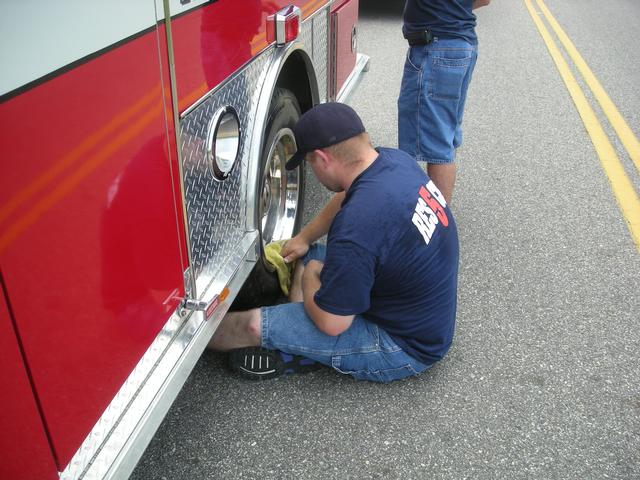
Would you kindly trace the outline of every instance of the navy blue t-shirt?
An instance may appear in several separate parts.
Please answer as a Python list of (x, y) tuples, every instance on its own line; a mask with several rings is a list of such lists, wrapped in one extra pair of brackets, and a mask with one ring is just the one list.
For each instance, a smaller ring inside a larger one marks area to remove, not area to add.
[(456, 226), (452, 215), (442, 195), (425, 173), (408, 154), (398, 150), (382, 148), (375, 162), (356, 178), (347, 192), (344, 201), (331, 226), (328, 236), (326, 258), (321, 274), (321, 287), (314, 297), (317, 305), (327, 312), (339, 315), (360, 314), (385, 330), (404, 351), (426, 364), (431, 364), (444, 356), (452, 341), (455, 318), (459, 248)]
[(404, 31), (419, 31), (428, 29), (438, 38), (461, 38), (473, 45), (477, 45), (477, 37), (475, 32), (476, 18), (472, 11), (472, 0), (406, 0), (404, 12)]

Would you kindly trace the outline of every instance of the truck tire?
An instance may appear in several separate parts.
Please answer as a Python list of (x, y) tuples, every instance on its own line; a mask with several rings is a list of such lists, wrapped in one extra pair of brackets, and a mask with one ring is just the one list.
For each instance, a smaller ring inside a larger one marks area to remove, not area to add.
[(269, 242), (290, 238), (298, 232), (302, 218), (305, 179), (303, 165), (290, 172), (285, 169), (286, 160), (295, 152), (295, 142), (292, 129), (300, 117), (301, 113), (299, 104), (294, 94), (287, 89), (276, 88), (271, 101), (265, 132), (265, 141), (262, 148), (261, 161), (255, 197), (255, 206), (260, 236), (260, 249), (261, 255), (259, 260), (231, 306), (231, 310), (243, 310), (276, 303), (282, 300), (283, 295), (280, 290), (277, 278), (274, 273), (269, 272), (264, 263), (264, 248)]
[(291, 91), (278, 87), (273, 95), (265, 132), (265, 142), (263, 146), (258, 190), (256, 198), (260, 233), (263, 246), (273, 241), (290, 238), (299, 230), (302, 216), (304, 191), (304, 170), (303, 166), (291, 171), (285, 171), (285, 162), (295, 151), (295, 142), (292, 130), (301, 115), (299, 103)]

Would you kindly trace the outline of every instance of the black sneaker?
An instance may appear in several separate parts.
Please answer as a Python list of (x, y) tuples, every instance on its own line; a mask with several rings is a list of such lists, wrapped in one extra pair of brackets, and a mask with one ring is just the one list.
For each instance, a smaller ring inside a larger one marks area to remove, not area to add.
[(236, 349), (229, 352), (229, 366), (235, 372), (248, 379), (255, 380), (264, 380), (274, 378), (283, 374), (298, 373), (307, 373), (322, 368), (322, 364), (301, 356), (288, 354), (277, 350), (271, 350), (260, 347), (246, 347), (244, 348)]

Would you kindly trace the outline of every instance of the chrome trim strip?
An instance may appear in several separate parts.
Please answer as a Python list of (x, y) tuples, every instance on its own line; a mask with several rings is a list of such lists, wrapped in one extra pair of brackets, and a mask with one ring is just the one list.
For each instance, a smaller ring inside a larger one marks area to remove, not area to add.
[(247, 232), (234, 252), (235, 254), (230, 263), (235, 262), (235, 268), (229, 269), (220, 269), (216, 278), (202, 280), (202, 283), (209, 284), (199, 297), (198, 300), (206, 305), (205, 310), (211, 305), (216, 298), (220, 295), (224, 288), (235, 279), (242, 268), (243, 260), (257, 243), (258, 237), (258, 230)]
[(61, 480), (80, 479), (84, 480), (123, 479), (130, 475), (182, 387), (230, 305), (255, 264), (254, 252), (257, 247), (254, 241), (228, 286), (231, 293), (214, 312), (210, 320), (205, 322), (203, 312), (197, 312), (182, 319), (178, 311), (171, 317), (105, 411), (68, 466), (60, 475)]
[(162, 330), (140, 360), (80, 447), (65, 470), (60, 475), (61, 480), (85, 478), (92, 478), (101, 479), (118, 452), (124, 442), (124, 438), (118, 442), (116, 437), (112, 438), (112, 431), (117, 427), (119, 419), (123, 416), (135, 399), (138, 390), (152, 373), (163, 354), (184, 324), (178, 312), (174, 312)]
[(236, 276), (228, 286), (232, 293), (214, 312), (209, 321), (204, 321), (204, 316), (202, 312), (192, 315), (168, 348), (166, 353), (160, 361), (154, 373), (141, 389), (139, 394), (115, 430), (114, 437), (125, 440), (110, 468), (103, 477), (86, 477), (91, 478), (120, 479), (128, 478), (160, 425), (226, 312), (251, 271), (255, 263), (251, 256), (256, 247), (254, 246), (242, 260)]
[[(311, 85), (312, 101), (314, 105), (321, 101), (318, 82), (315, 75), (316, 70), (313, 64), (312, 57), (303, 42), (304, 38), (301, 34), (298, 40), (291, 43), (284, 48), (277, 51), (268, 70), (261, 80), (264, 85), (256, 112), (256, 120), (261, 123), (256, 125), (253, 130), (253, 134), (250, 145), (259, 146), (263, 144), (269, 108), (278, 77), (287, 59), (295, 52), (302, 52), (310, 76), (309, 80)], [(252, 223), (247, 225), (247, 229), (258, 230), (257, 212), (255, 210), (255, 200), (252, 196), (257, 192), (260, 166), (260, 148), (253, 148), (250, 154), (248, 167), (249, 177), (247, 181), (247, 220)], [(313, 21), (308, 19), (301, 25), (301, 32), (308, 30), (313, 31)], [(309, 46), (313, 46), (312, 34)]]
[(364, 72), (368, 71), (370, 59), (367, 55), (361, 54), (357, 55), (356, 65), (343, 85), (337, 97), (337, 102), (347, 103), (355, 89), (359, 84), (362, 78)]
[(328, 53), (328, 59), (329, 70), (327, 76), (328, 77), (327, 84), (329, 98), (333, 98), (333, 96), (337, 94), (337, 50), (336, 46), (337, 42), (338, 20), (338, 15), (330, 15), (330, 30), (331, 40)]
[[(251, 145), (260, 146), (263, 144), (269, 107), (270, 107), (271, 99), (275, 90), (278, 77), (288, 57), (296, 51), (306, 52), (303, 45), (299, 41), (295, 41), (278, 51), (263, 79), (263, 83), (264, 87), (261, 95), (256, 113), (256, 117), (260, 123), (255, 126), (253, 130), (253, 135), (251, 139)], [(258, 224), (257, 213), (255, 210), (255, 198), (253, 198), (258, 188), (261, 153), (260, 148), (253, 148), (250, 154), (248, 171), (250, 176), (247, 180), (247, 220), (252, 223), (246, 225), (248, 229), (258, 229)], [(318, 103), (317, 82), (313, 81), (312, 89), (313, 103)], [(307, 54), (304, 59), (310, 64), (312, 63)]]
[[(178, 106), (177, 87), (175, 71), (175, 61), (173, 49), (170, 8), (170, 0), (164, 0), (165, 25), (169, 66), (171, 95), (172, 115), (174, 122), (178, 169), (180, 182), (179, 183), (183, 218), (187, 219), (187, 210), (186, 187), (184, 181), (184, 177), (183, 159), (181, 145), (181, 133), (178, 115)], [(184, 221), (182, 227), (184, 228), (187, 257), (187, 263), (190, 267), (193, 263), (193, 257), (190, 239), (190, 228), (188, 222)], [(192, 284), (185, 287), (185, 291), (195, 291), (195, 279), (191, 275)]]

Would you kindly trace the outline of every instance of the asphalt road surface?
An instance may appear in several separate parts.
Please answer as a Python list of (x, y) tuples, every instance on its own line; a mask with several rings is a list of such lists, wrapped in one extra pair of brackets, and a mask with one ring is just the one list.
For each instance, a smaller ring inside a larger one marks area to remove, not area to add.
[[(423, 376), (387, 385), (360, 383), (328, 370), (256, 384), (239, 379), (225, 370), (222, 356), (205, 352), (133, 474), (134, 479), (465, 479), (640, 479), (640, 248), (629, 224), (640, 218), (624, 218), (625, 199), (613, 196), (623, 180), (608, 177), (598, 154), (533, 18), (537, 15), (550, 30), (550, 24), (535, 1), (530, 13), (524, 0), (497, 1), (477, 11), (480, 54), (465, 113), (463, 146), (458, 151), (459, 174), (452, 207), (460, 232), (461, 256), (456, 337), (447, 358)], [(632, 0), (546, 0), (546, 4), (634, 133), (640, 137), (640, 51), (637, 47), (640, 3)], [(396, 146), (396, 102), (406, 49), (400, 33), (402, 0), (362, 0), (359, 49), (372, 57), (371, 68), (351, 102), (360, 113), (376, 145)], [(612, 145), (629, 184), (640, 193), (640, 174), (567, 53), (562, 54)], [(307, 191), (306, 216), (310, 219), (329, 197), (316, 184)]]

